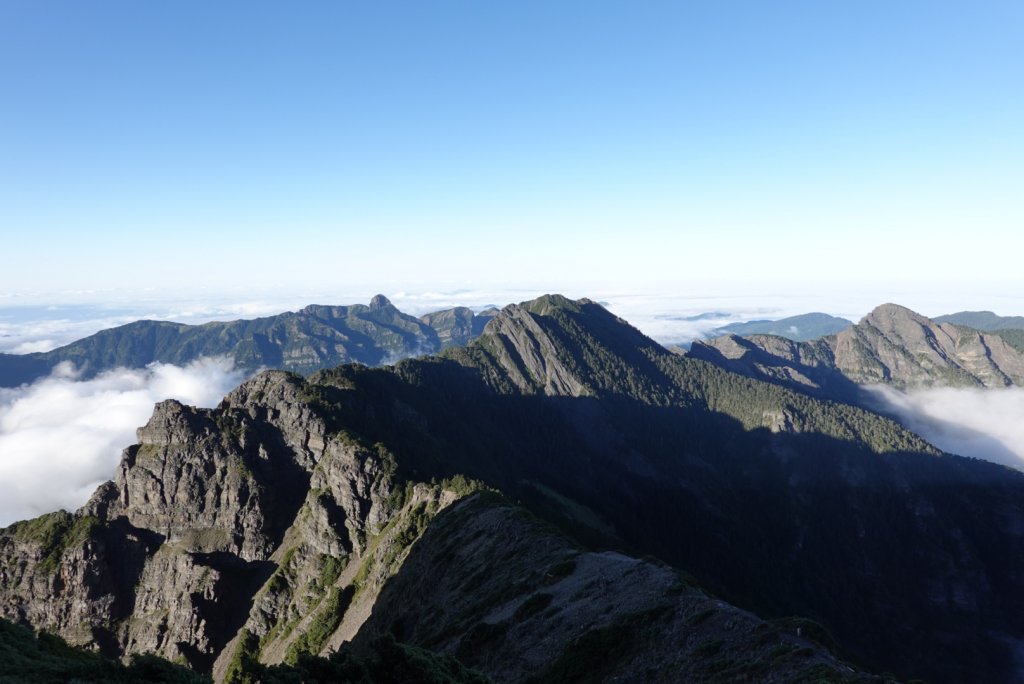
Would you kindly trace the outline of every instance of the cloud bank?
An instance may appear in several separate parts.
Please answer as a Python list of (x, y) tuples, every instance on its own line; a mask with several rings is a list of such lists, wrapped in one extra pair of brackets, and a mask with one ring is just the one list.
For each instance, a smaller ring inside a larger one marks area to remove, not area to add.
[(232, 368), (230, 360), (204, 358), (183, 367), (157, 363), (140, 370), (116, 369), (84, 382), (77, 379), (71, 364), (60, 364), (49, 377), (18, 389), (0, 389), (0, 526), (62, 508), (72, 511), (84, 504), (97, 486), (112, 477), (123, 448), (136, 442), (135, 429), (148, 421), (155, 403), (171, 397), (196, 406), (213, 406), (244, 377)]
[(906, 393), (884, 386), (868, 388), (880, 403), (880, 407), (897, 416), (904, 425), (944, 451), (987, 460), (1020, 469), (1024, 466), (1024, 389), (1012, 388), (997, 390), (938, 388)]

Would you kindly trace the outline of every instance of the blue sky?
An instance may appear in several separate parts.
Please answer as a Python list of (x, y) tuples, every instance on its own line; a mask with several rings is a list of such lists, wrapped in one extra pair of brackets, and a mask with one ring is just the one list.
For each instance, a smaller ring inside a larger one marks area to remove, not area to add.
[(814, 291), (823, 299), (865, 289), (879, 302), (914, 293), (972, 295), (982, 309), (993, 296), (1023, 291), (1019, 265), (1024, 239), (1024, 4), (1017, 2), (619, 2), (142, 3), (9, 1), (0, 4), (0, 297), (58, 301), (72, 291), (169, 293), (304, 292), (360, 293), (471, 288), (690, 293)]

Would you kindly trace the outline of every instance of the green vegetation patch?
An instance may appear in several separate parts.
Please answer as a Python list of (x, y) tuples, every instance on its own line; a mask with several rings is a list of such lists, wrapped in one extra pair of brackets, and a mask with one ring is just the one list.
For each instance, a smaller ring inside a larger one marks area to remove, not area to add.
[(330, 591), (318, 609), (307, 629), (295, 639), (289, 647), (285, 657), (285, 662), (292, 665), (297, 664), (300, 653), (318, 654), (323, 648), (327, 641), (338, 627), (354, 596), (354, 589), (351, 585), (342, 589), (333, 586)]
[(40, 548), (41, 559), (36, 567), (41, 571), (48, 574), (55, 572), (65, 551), (84, 543), (99, 522), (95, 517), (89, 516), (76, 517), (64, 511), (57, 511), (32, 520), (16, 523), (7, 529), (17, 541), (37, 544)]
[(245, 628), (240, 635), (234, 652), (226, 670), (224, 682), (228, 684), (254, 684), (259, 681), (253, 674), (259, 669), (258, 657), (260, 646), (260, 640), (249, 630)]
[(69, 682), (155, 683), (184, 684), (210, 683), (209, 678), (152, 655), (134, 655), (128, 665), (107, 659), (95, 653), (71, 646), (57, 636), (45, 633), (35, 634), (25, 627), (0, 619), (0, 680), (6, 684), (65, 684)]
[(346, 560), (325, 554), (320, 557), (320, 586), (325, 589), (334, 585), (347, 564)]

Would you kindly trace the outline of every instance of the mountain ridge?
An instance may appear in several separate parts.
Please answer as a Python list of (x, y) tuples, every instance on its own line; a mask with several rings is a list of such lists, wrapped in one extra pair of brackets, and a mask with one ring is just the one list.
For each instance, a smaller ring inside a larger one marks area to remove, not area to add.
[(72, 362), (84, 379), (117, 367), (140, 368), (155, 362), (183, 365), (205, 356), (228, 356), (237, 368), (250, 373), (263, 368), (289, 370), (305, 374), (350, 361), (376, 366), (410, 356), (438, 352), (450, 345), (464, 345), (479, 335), (493, 311), (482, 312), (479, 316), (466, 306), (437, 311), (418, 318), (402, 313), (383, 295), (374, 296), (369, 305), (358, 304), (343, 306), (309, 305), (297, 311), (265, 317), (194, 325), (145, 319), (105, 330), (50, 351), (27, 354), (0, 354), (0, 387), (14, 387), (45, 376), (61, 362)]
[(1024, 385), (1024, 354), (999, 335), (949, 323), (938, 323), (900, 305), (884, 304), (877, 307), (854, 326), (837, 334), (808, 342), (783, 342), (769, 336), (749, 336), (741, 339), (731, 336), (696, 342), (690, 347), (689, 355), (716, 363), (731, 370), (824, 396), (856, 402), (857, 386), (876, 383), (888, 384), (900, 389), (940, 386), (989, 388)]
[[(1021, 579), (1011, 570), (1024, 562), (1016, 530), (1024, 529), (1024, 476), (999, 466), (943, 454), (891, 420), (849, 405), (825, 401), (670, 353), (596, 304), (553, 296), (505, 307), (473, 344), (378, 369), (348, 364), (303, 377), (283, 372), (264, 372), (236, 389), (216, 409), (195, 409), (164, 401), (124, 455), (115, 480), (102, 486), (80, 513), (27, 521), (0, 532), (0, 613), (119, 654), (150, 650), (226, 676), (233, 661), (297, 663), (302, 652), (318, 653), (369, 624), (388, 630), (409, 603), (401, 569), (411, 556), (446, 568), (459, 550), (416, 546), (459, 500), (492, 487), (596, 551), (614, 549), (633, 557), (650, 554), (694, 575), (723, 599), (768, 617), (799, 614), (820, 622), (862, 662), (910, 676), (955, 682), (970, 673), (997, 682), (1015, 672), (1007, 644), (1024, 639)], [(496, 674), (509, 660), (501, 629), (511, 630), (564, 603), (548, 590), (519, 590), (514, 572), (501, 592), (479, 606), (495, 618), (483, 620), (471, 609), (446, 619), (452, 634), (429, 633), (429, 612), (466, 599), (442, 591), (406, 628), (418, 644), (477, 654), (479, 667)], [(708, 635), (683, 649), (721, 649), (727, 671), (744, 650), (725, 637)], [(673, 619), (655, 629), (667, 651), (679, 650)], [(628, 670), (637, 650), (611, 664)], [(561, 655), (552, 651), (545, 667), (555, 667)]]

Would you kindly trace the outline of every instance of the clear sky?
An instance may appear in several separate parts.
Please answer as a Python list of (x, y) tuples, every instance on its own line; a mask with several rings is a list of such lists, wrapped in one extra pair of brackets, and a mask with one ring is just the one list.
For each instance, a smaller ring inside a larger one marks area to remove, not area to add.
[(912, 290), (978, 292), (977, 308), (986, 308), (985, 294), (1024, 292), (1024, 2), (1014, 1), (710, 2), (141, 2), (4, 0), (0, 10), (0, 297), (77, 290), (278, 291), (314, 288), (364, 292), (467, 287), (510, 287), (582, 293), (589, 288), (692, 293), (737, 288), (845, 293), (858, 288)]

